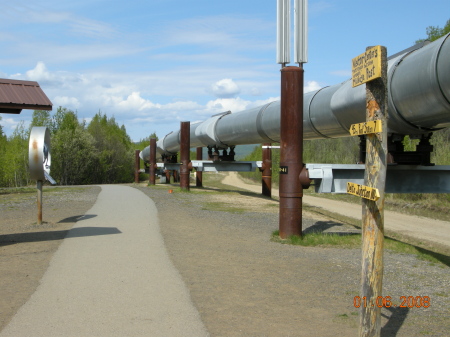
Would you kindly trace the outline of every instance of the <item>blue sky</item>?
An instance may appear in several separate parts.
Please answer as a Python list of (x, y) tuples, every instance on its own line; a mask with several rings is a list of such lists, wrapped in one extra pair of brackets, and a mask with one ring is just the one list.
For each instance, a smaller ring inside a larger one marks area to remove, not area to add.
[[(188, 1), (172, 0), (74, 0), (0, 0), (0, 78), (6, 78), (38, 81), (56, 108), (61, 106), (77, 111), (79, 118), (88, 120), (100, 110), (125, 126), (130, 137), (136, 141), (155, 131), (159, 137), (179, 128), (179, 122), (203, 120), (216, 113), (229, 110), (236, 112), (279, 99), (280, 66), (276, 62), (276, 0), (229, 0), (225, 1), (203, 0)], [(309, 25), (308, 61), (305, 65), (305, 90), (309, 91), (342, 82), (351, 76), (351, 59), (365, 51), (366, 46), (385, 45), (390, 55), (412, 46), (417, 39), (426, 37), (426, 26), (443, 26), (450, 17), (450, 5), (448, 0), (389, 0), (369, 1), (347, 0), (309, 0)], [(6, 134), (10, 135), (21, 120), (29, 123), (33, 111), (23, 110), (20, 115), (3, 115), (0, 122)]]

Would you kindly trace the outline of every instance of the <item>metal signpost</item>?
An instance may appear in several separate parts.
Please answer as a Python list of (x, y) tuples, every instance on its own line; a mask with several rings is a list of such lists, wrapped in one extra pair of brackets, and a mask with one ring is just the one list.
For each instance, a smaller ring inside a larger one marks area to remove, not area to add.
[(382, 290), (383, 268), (384, 222), (384, 198), (386, 182), (387, 156), (388, 151), (387, 140), (387, 54), (385, 47), (378, 46), (367, 49), (365, 53), (360, 55), (352, 60), (352, 71), (353, 75), (352, 82), (354, 87), (366, 82), (366, 123), (355, 124), (350, 127), (350, 134), (355, 135), (366, 135), (366, 157), (364, 182), (366, 186), (353, 183), (347, 183), (347, 192), (362, 197), (363, 214), (362, 219), (362, 258), (361, 297), (367, 305), (362, 305), (360, 315), (360, 336), (380, 336), (381, 330), (381, 308), (383, 304)]

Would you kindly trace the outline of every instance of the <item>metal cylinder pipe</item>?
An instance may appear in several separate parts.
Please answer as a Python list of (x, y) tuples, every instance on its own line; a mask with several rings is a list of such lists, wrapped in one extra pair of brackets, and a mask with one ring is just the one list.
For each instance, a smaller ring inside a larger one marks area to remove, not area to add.
[[(388, 124), (388, 134), (420, 136), (450, 125), (450, 34), (447, 35), (429, 44), (418, 45), (388, 58), (388, 109), (389, 113)], [(226, 112), (212, 117), (205, 121), (191, 124), (190, 136), (191, 146), (223, 148), (234, 145), (280, 142), (280, 102), (276, 101), (265, 105), (235, 113)], [(303, 131), (305, 140), (312, 139), (346, 137), (351, 124), (365, 122), (365, 86), (352, 87), (351, 79), (342, 83), (304, 94), (303, 99)], [(178, 153), (180, 144), (179, 130), (167, 135), (157, 143), (157, 147), (160, 154)], [(148, 162), (148, 150), (144, 148), (140, 157)]]
[(281, 70), (281, 125), (280, 154), (279, 197), (280, 197), (279, 226), (279, 235), (283, 239), (293, 235), (301, 236), (302, 232), (302, 206), (303, 188), (299, 178), (303, 165), (302, 161), (303, 151), (303, 95), (296, 94), (303, 91), (303, 78), (304, 72), (302, 67), (286, 67)]

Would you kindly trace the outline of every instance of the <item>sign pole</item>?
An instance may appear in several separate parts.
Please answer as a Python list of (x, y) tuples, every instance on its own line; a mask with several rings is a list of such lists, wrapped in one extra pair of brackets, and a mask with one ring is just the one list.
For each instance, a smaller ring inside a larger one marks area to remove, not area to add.
[[(376, 53), (380, 52), (381, 68), (380, 77), (366, 83), (366, 113), (367, 123), (379, 120), (381, 132), (367, 134), (367, 150), (365, 172), (365, 185), (378, 191), (379, 197), (374, 200), (362, 198), (362, 260), (361, 295), (367, 305), (362, 305), (360, 314), (360, 336), (380, 336), (381, 330), (381, 308), (383, 304), (382, 299), (383, 259), (384, 231), (384, 201), (386, 177), (386, 166), (388, 149), (387, 142), (387, 52), (385, 47), (379, 46)], [(372, 48), (367, 48), (365, 59), (366, 65), (364, 72), (368, 78), (376, 67), (370, 63), (370, 59), (375, 56)]]
[(42, 224), (42, 197), (43, 181), (41, 180), (37, 180), (37, 205), (38, 211), (37, 218), (37, 224), (40, 225)]

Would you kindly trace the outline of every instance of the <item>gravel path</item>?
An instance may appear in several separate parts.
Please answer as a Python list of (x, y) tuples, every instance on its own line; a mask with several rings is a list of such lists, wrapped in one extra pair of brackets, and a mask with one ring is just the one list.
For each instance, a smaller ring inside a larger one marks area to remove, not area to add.
[[(358, 336), (359, 317), (353, 301), (360, 292), (360, 249), (289, 246), (271, 242), (270, 235), (278, 226), (277, 202), (251, 193), (230, 190), (219, 192), (206, 188), (200, 190), (193, 188), (191, 193), (179, 193), (174, 185), (150, 187), (144, 185), (135, 186), (152, 199), (157, 208), (161, 233), (170, 258), (188, 288), (192, 300), (210, 336)], [(449, 266), (419, 260), (414, 256), (386, 251), (383, 288), (383, 295), (392, 297), (394, 303), (399, 305), (401, 296), (430, 296), (429, 308), (382, 308), (382, 336), (447, 336), (450, 329), (450, 290)], [(37, 256), (51, 257), (61, 238), (52, 240), (59, 227), (36, 230), (33, 216), (14, 219), (26, 213), (25, 203), (17, 202), (14, 207), (2, 207), (0, 203), (2, 215), (7, 221), (8, 231), (0, 232), (0, 280), (14, 280), (0, 287), (0, 318), (8, 320), (35, 289), (37, 285), (27, 283), (29, 278), (39, 279), (48, 266), (44, 263), (36, 264)], [(44, 220), (53, 216), (55, 227), (73, 221), (90, 209), (98, 192), (95, 187), (76, 190), (65, 189), (57, 198), (45, 199)], [(346, 226), (325, 218), (310, 217), (304, 223), (304, 228), (325, 229), (338, 231), (347, 230)], [(27, 240), (30, 231), (40, 240)], [(10, 239), (21, 233), (25, 234), (22, 240)], [(20, 300), (10, 294), (22, 294)], [(168, 194), (168, 188), (174, 189), (174, 193)], [(122, 248), (133, 246), (131, 241)], [(74, 198), (81, 201), (69, 202)]]
[(139, 191), (128, 186), (110, 185), (103, 185), (96, 202), (87, 215), (78, 220), (76, 225), (68, 233), (66, 238), (52, 258), (51, 262), (35, 293), (18, 312), (7, 327), (0, 333), (1, 337), (14, 336), (202, 336), (207, 335), (181, 278), (169, 259), (160, 234), (156, 207), (148, 197)]
[[(359, 317), (353, 301), (360, 288), (360, 249), (331, 248), (291, 246), (270, 242), (270, 235), (278, 226), (277, 207), (273, 207), (274, 201), (244, 192), (211, 192), (207, 189), (197, 194), (194, 187), (191, 193), (168, 193), (166, 189), (174, 187), (139, 188), (153, 199), (158, 209), (162, 233), (171, 258), (189, 288), (193, 300), (207, 329), (214, 336), (358, 336)], [(450, 329), (449, 267), (418, 260), (415, 256), (397, 254), (385, 251), (384, 296), (391, 296), (396, 305), (401, 305), (400, 296), (430, 296), (432, 303), (429, 308), (382, 308), (383, 336), (447, 336)], [(334, 228), (339, 230), (342, 225), (329, 220), (304, 219), (304, 228)]]

